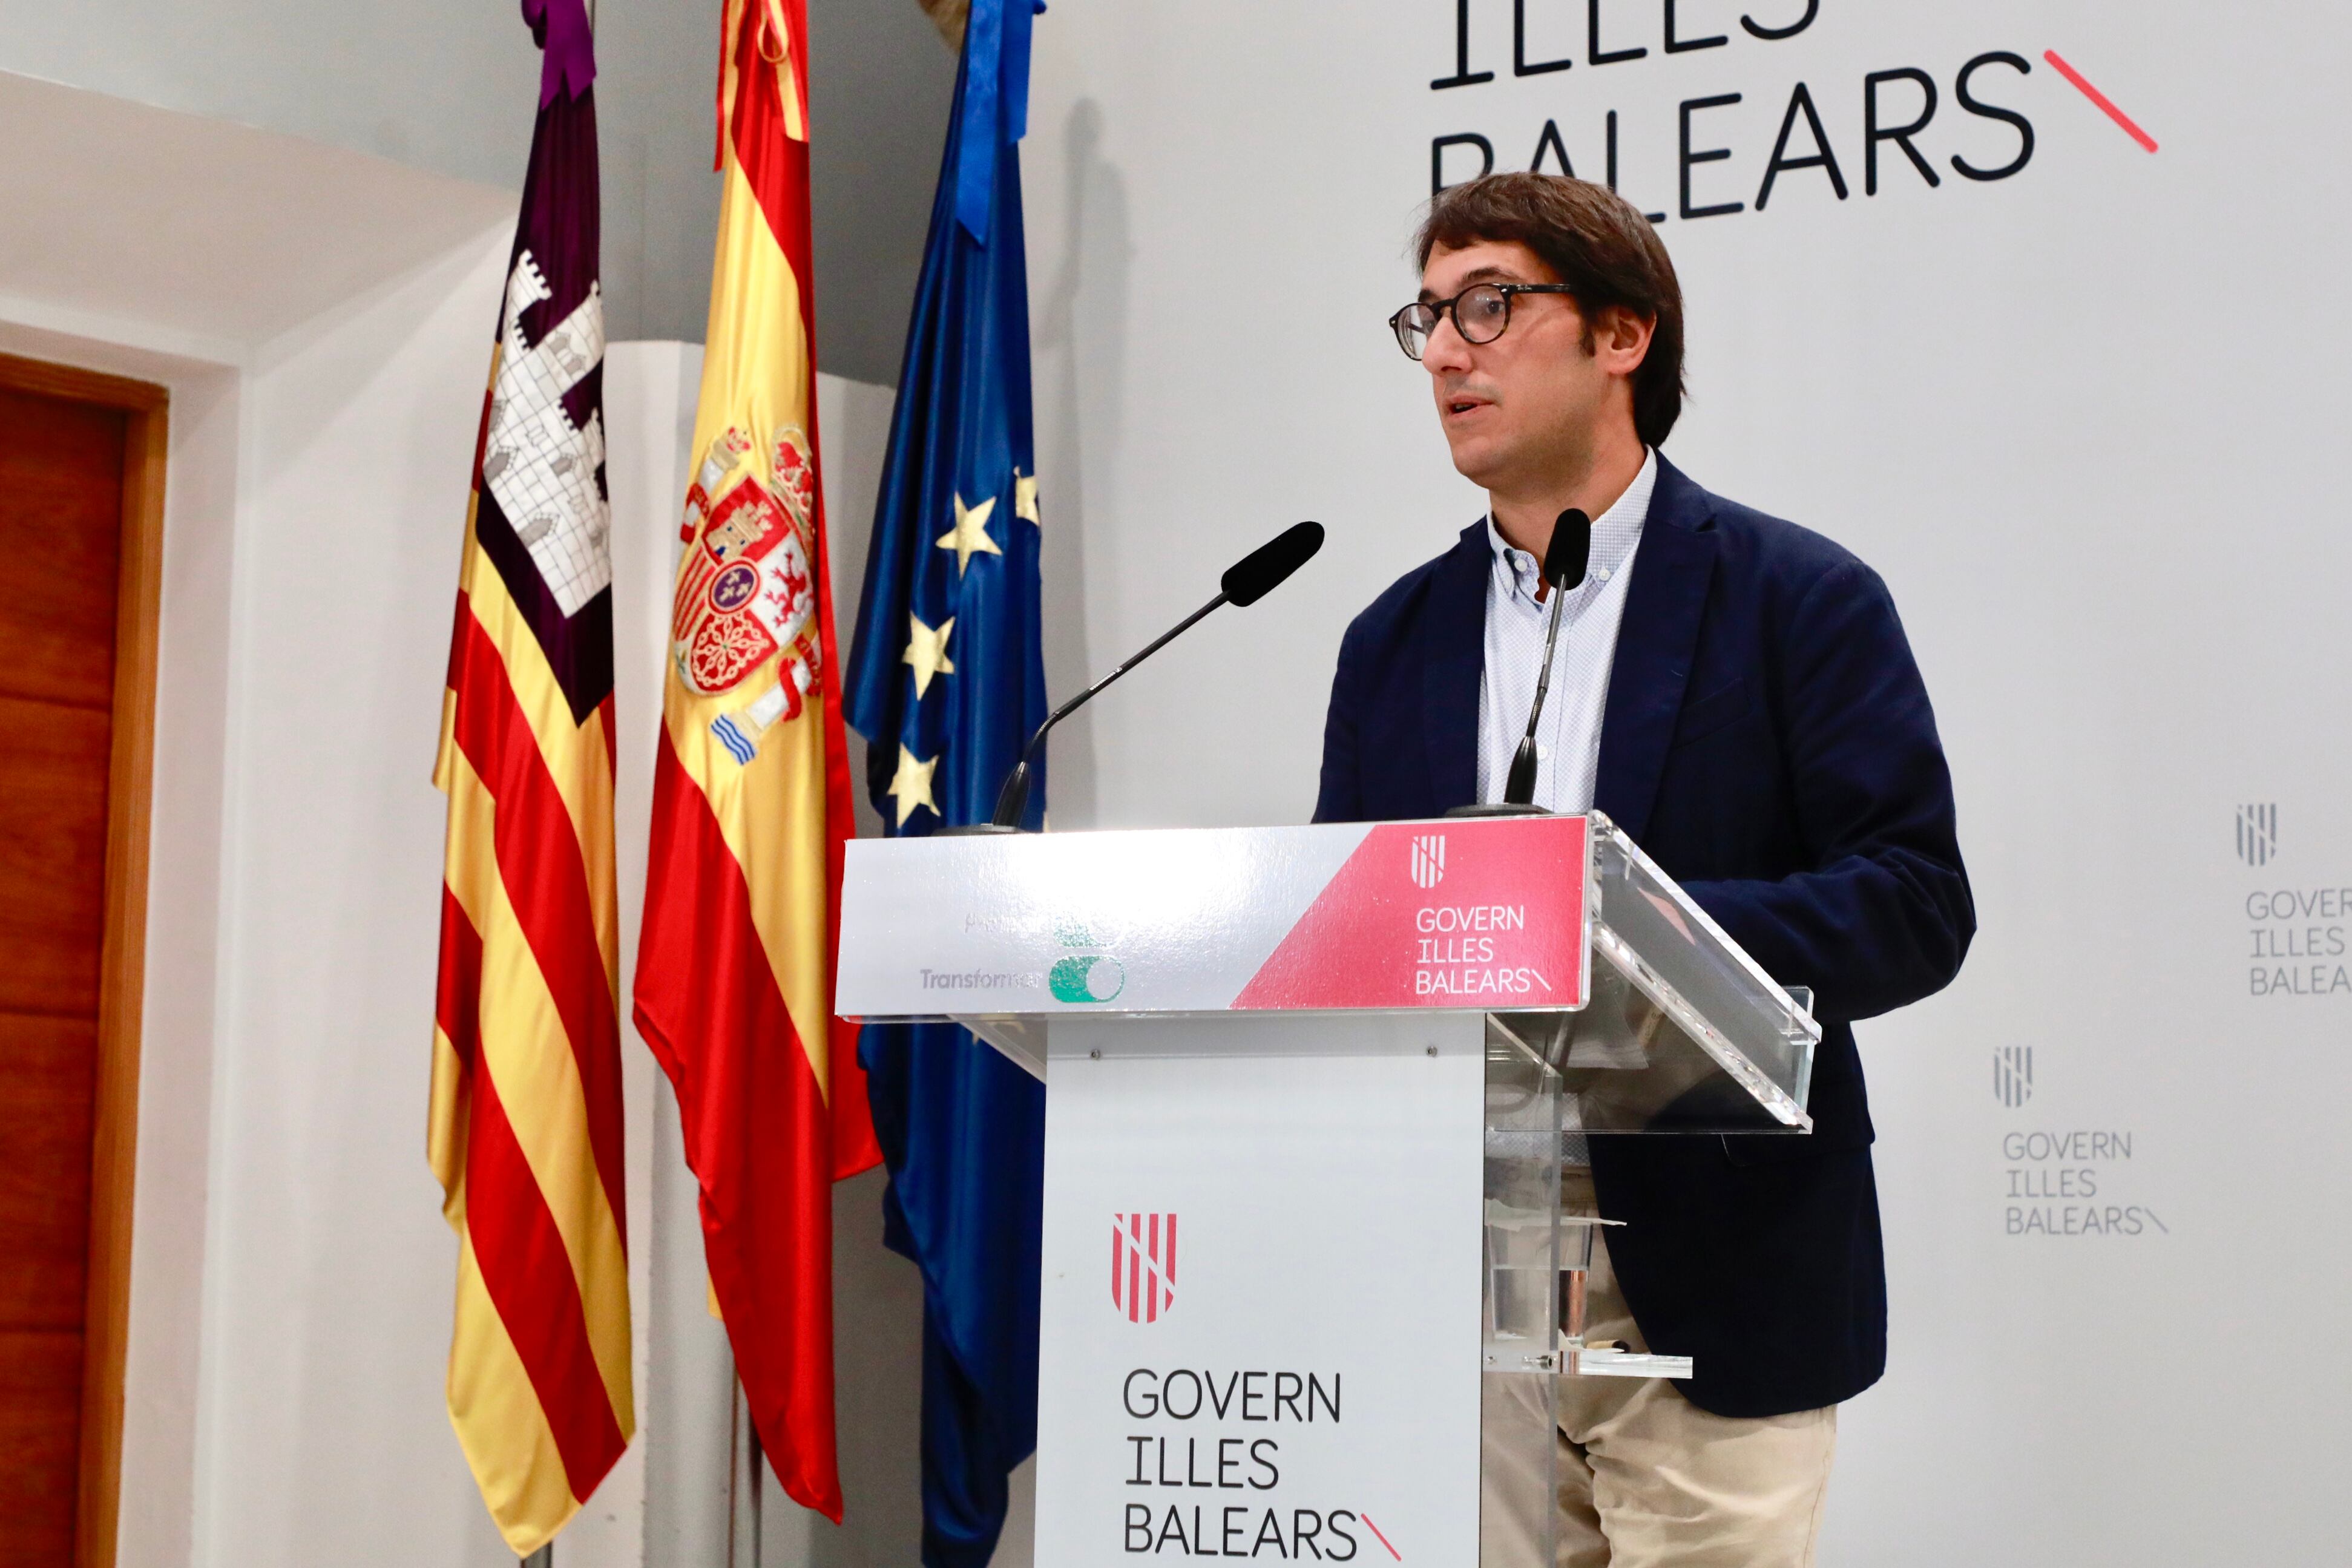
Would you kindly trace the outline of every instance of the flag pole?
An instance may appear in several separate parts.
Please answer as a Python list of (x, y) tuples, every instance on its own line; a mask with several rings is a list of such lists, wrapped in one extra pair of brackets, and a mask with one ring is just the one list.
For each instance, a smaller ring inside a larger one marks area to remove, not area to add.
[(728, 1568), (760, 1568), (763, 1462), (758, 1432), (750, 1414), (747, 1394), (739, 1378), (734, 1390), (731, 1450), (730, 1543)]

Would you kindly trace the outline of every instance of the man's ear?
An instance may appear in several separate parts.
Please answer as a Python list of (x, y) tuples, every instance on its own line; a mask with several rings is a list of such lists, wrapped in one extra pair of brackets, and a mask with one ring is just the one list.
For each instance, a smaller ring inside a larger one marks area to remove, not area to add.
[(1631, 377), (1645, 361), (1654, 334), (1655, 318), (1641, 316), (1624, 306), (1609, 306), (1602, 310), (1594, 325), (1594, 351), (1605, 372)]

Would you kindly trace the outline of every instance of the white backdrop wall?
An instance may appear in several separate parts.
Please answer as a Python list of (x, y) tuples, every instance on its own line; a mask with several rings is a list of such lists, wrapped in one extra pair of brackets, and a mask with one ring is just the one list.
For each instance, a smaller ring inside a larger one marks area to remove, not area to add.
[[(2326, 195), (2352, 17), (2306, 0), (2240, 19), (2178, 0), (1861, 6), (1849, 0), (1525, 0), (1521, 60), (1569, 68), (1517, 75), (1509, 0), (1394, 0), (1346, 9), (1207, 0), (1172, 9), (1073, 0), (1042, 18), (1026, 171), (1054, 687), (1069, 691), (1204, 598), (1228, 559), (1299, 516), (1331, 525), (1332, 547), (1276, 600), (1205, 626), (1056, 736), (1053, 805), (1059, 826), (1299, 821), (1310, 810), (1333, 651), (1349, 616), (1480, 513), (1479, 495), (1451, 472), (1420, 372), (1399, 356), (1381, 321), (1416, 286), (1404, 249), (1441, 137), (1484, 137), (1497, 166), (1608, 174), (1660, 222), (1688, 295), (1692, 402), (1666, 451), (1706, 486), (1830, 533), (1888, 578), (1939, 709), (1983, 930), (1950, 992), (1860, 1031), (1874, 1092), (1893, 1297), (1889, 1375), (1847, 1409), (1823, 1551), (1828, 1563), (2314, 1563), (2343, 1554), (2328, 1486), (2347, 1448), (2352, 1357), (2333, 1321), (2352, 1281), (2352, 1161), (2334, 1124), (2346, 1099), (2351, 855), (2343, 614), (2352, 545), (2335, 515), (2352, 225)], [(1759, 200), (1785, 116), (1791, 160), (1818, 151), (1794, 96), (1803, 83), (1839, 166), (1784, 167)], [(2145, 127), (2151, 153), (2059, 74), (2061, 55)], [(1868, 78), (1902, 69), (1876, 89), (1882, 129), (1936, 112), (1904, 147), (1864, 137)], [(1477, 171), (1475, 141), (1446, 148), (1448, 179)]]

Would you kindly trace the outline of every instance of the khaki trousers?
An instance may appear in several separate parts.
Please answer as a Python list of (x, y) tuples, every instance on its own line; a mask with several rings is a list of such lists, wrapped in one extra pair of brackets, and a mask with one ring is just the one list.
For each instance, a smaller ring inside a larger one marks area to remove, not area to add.
[[(1694, 1406), (1667, 1380), (1564, 1375), (1555, 1379), (1556, 1564), (1561, 1568), (1804, 1568), (1812, 1564), (1834, 1448), (1835, 1406), (1763, 1418), (1725, 1417)], [(1525, 1517), (1541, 1490), (1542, 1453), (1524, 1437), (1539, 1423), (1540, 1380), (1526, 1374), (1486, 1376), (1482, 1509), (1482, 1568), (1539, 1568), (1541, 1520)], [(1587, 1341), (1647, 1348), (1618, 1290), (1603, 1241), (1597, 1239), (1587, 1282)], [(1563, 1201), (1570, 1213), (1594, 1213), (1589, 1173), (1578, 1170), (1563, 1179)]]

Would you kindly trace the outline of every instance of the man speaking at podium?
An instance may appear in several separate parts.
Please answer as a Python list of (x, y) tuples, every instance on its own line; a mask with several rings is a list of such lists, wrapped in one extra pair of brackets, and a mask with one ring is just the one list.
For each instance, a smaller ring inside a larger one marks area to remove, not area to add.
[[(1851, 1024), (1927, 997), (1954, 977), (1975, 928), (1948, 771), (1926, 692), (1885, 582), (1828, 538), (1706, 492), (1660, 455), (1682, 401), (1683, 302), (1664, 246), (1636, 209), (1604, 188), (1569, 178), (1514, 172), (1442, 192), (1418, 235), (1422, 290), (1391, 321), (1402, 348), (1425, 370), (1455, 468), (1488, 492), (1491, 509), (1443, 554), (1402, 577), (1351, 623), (1340, 648), (1326, 734), (1317, 821), (1412, 820), (1500, 799), (1537, 691), (1550, 593), (1539, 572), (1558, 519), (1573, 507), (1591, 518), (1587, 571), (1567, 592), (1540, 729), (1535, 804), (1560, 812), (1605, 811), (1781, 984), (1812, 987), (1824, 1030), (1811, 1084), (1811, 1136), (1601, 1136), (1562, 1182), (1570, 1208), (1616, 1220), (1588, 1276), (1588, 1335), (1696, 1360), (1687, 1383), (1587, 1376), (1559, 1379), (1559, 1563), (1747, 1568), (1811, 1563), (1834, 1448), (1835, 1406), (1878, 1379), (1885, 1358), (1885, 1289), (1864, 1082)], [(1539, 1522), (1488, 1519), (1488, 1540), (1523, 1540), (1531, 1568)]]

